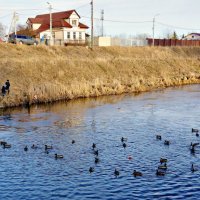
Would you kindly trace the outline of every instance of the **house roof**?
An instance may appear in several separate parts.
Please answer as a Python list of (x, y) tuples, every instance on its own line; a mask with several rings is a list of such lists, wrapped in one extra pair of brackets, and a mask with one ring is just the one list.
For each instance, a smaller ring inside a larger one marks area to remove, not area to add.
[[(74, 11), (78, 16), (80, 18), (79, 14), (74, 10), (68, 10), (70, 11), (66, 11), (60, 12), (52, 13), (52, 19), (68, 19)], [(45, 20), (49, 19), (49, 14), (43, 14), (41, 15), (37, 15), (36, 18), (42, 18), (43, 20), (47, 19)]]
[(200, 33), (191, 33), (189, 34), (187, 35), (195, 35), (200, 36)]
[[(72, 27), (69, 23), (62, 19), (60, 20), (52, 21), (52, 28), (61, 28), (65, 27), (68, 28), (72, 28)], [(50, 24), (49, 21), (44, 21), (46, 22), (42, 24), (39, 28), (39, 29), (36, 30), (37, 33), (39, 33), (49, 29), (50, 28)]]
[[(69, 19), (69, 18), (74, 11), (80, 19), (80, 17), (79, 14), (75, 11), (77, 10), (68, 10), (70, 11), (66, 11), (60, 12), (52, 13), (52, 28), (72, 28), (72, 26), (67, 22), (63, 19)], [(43, 15), (38, 15), (34, 18), (28, 18), (29, 23), (40, 24), (42, 25), (35, 31), (38, 33), (42, 32), (49, 29), (50, 27), (50, 15), (48, 14), (41, 14)], [(89, 27), (87, 25), (80, 23), (79, 24), (78, 28), (88, 29)]]
[(32, 22), (30, 23), (38, 24), (42, 24), (43, 20), (42, 18), (28, 18), (28, 21)]
[(89, 27), (86, 25), (79, 22), (79, 27), (82, 28), (88, 29)]

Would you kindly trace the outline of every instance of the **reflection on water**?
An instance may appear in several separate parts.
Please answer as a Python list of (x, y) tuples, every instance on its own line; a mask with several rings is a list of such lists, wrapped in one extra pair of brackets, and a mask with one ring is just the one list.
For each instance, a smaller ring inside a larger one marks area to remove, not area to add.
[[(199, 142), (200, 138), (191, 132), (191, 128), (200, 128), (199, 112), (200, 108), (200, 85), (193, 85), (134, 95), (124, 95), (75, 100), (68, 102), (32, 106), (29, 113), (27, 109), (8, 109), (0, 112), (0, 141), (6, 141), (13, 146), (9, 149), (0, 148), (0, 172), (1, 176), (0, 193), (0, 199), (70, 199), (185, 199), (198, 199), (200, 187), (199, 181), (200, 171), (193, 173), (189, 170), (192, 163), (200, 169), (200, 147), (197, 145), (195, 154), (190, 154), (190, 143)], [(157, 177), (155, 173), (158, 166), (160, 157), (168, 158), (168, 168), (165, 177)], [(100, 162), (95, 164), (95, 156), (91, 146), (95, 142), (98, 148)], [(143, 177), (131, 176), (134, 169), (143, 172)], [(46, 154), (44, 148), (44, 144), (53, 145), (53, 149)], [(125, 150), (120, 140), (122, 136), (128, 138)], [(54, 153), (64, 154), (64, 159), (55, 160)], [(120, 171), (120, 175), (115, 178), (114, 173), (115, 168)], [(162, 135), (162, 141), (155, 140), (157, 134)], [(169, 146), (164, 145), (164, 139), (171, 141)], [(38, 149), (31, 149), (32, 144), (38, 145)], [(90, 167), (94, 167), (93, 174), (88, 171)], [(29, 147), (28, 152), (24, 151), (25, 144)], [(74, 139), (76, 144), (71, 144)]]

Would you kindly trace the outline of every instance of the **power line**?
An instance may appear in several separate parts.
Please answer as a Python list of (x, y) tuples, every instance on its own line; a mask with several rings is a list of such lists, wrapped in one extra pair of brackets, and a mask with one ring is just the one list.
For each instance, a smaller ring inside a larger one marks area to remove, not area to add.
[[(118, 23), (131, 24), (135, 24), (133, 23), (138, 24), (136, 23), (140, 24), (147, 23), (152, 23), (152, 21), (134, 21), (118, 20), (108, 19), (104, 19), (105, 22)], [(200, 29), (200, 28), (196, 28), (182, 27), (177, 26), (157, 21), (156, 23), (160, 25), (173, 28), (177, 29), (186, 30), (195, 30), (199, 31)], [(33, 8), (31, 9), (16, 9), (16, 11), (24, 12), (27, 11), (39, 11), (44, 10), (46, 9), (41, 9)], [(76, 8), (75, 7), (75, 11), (77, 9), (79, 9), (90, 5), (87, 3), (88, 4), (84, 4)], [(7, 17), (11, 15), (12, 14), (7, 14), (9, 15), (0, 16), (0, 19), (6, 18)], [(13, 11), (13, 9), (2, 9), (1, 7), (0, 11), (1, 10), (5, 11), (6, 10)], [(82, 16), (80, 17), (89, 19), (92, 17)], [(99, 21), (103, 19), (99, 18), (95, 18), (94, 16), (94, 20), (99, 20)], [(59, 10), (54, 8), (53, 10), (59, 11), (63, 11), (61, 10)], [(24, 14), (18, 13), (21, 15), (30, 15), (28, 14)]]
[(11, 14), (6, 14), (8, 15), (0, 16), (0, 19), (5, 18), (9, 16), (11, 16)]
[(192, 28), (189, 28), (176, 26), (168, 24), (167, 24), (160, 22), (157, 21), (156, 23), (161, 25), (164, 26), (165, 26), (178, 29), (187, 30), (200, 30), (200, 28), (198, 29), (194, 28), (196, 29)]
[(74, 9), (76, 10), (90, 5), (89, 4), (88, 2), (87, 4), (85, 4)]
[[(116, 23), (152, 23), (152, 21), (124, 21), (116, 20), (104, 19), (104, 21)], [(83, 18), (89, 18), (91, 17), (84, 16), (80, 16)], [(96, 20), (101, 20), (101, 18), (93, 18)]]
[[(129, 24), (134, 23), (152, 23), (152, 21), (126, 21), (116, 20), (104, 19), (104, 21), (116, 23), (131, 23)], [(156, 23), (161, 25), (170, 27), (184, 30), (200, 30), (200, 27), (199, 29), (195, 28), (181, 27), (176, 26), (168, 24), (167, 24), (160, 22), (157, 21)], [(83, 18), (89, 18), (91, 17), (84, 16), (80, 16)], [(102, 20), (99, 18), (93, 18), (96, 20)]]
[[(33, 9), (15, 9), (17, 11), (29, 11), (34, 10), (32, 11), (37, 10), (35, 11), (40, 10), (44, 10), (46, 9), (37, 8), (39, 9), (35, 8)], [(14, 9), (0, 9), (0, 11), (13, 11)]]

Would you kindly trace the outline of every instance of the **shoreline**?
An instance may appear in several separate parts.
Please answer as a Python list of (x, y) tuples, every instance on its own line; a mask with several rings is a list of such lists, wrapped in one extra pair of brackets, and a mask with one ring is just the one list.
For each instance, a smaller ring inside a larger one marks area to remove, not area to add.
[[(54, 103), (58, 102), (74, 100), (84, 98), (95, 98), (105, 96), (119, 95), (126, 94), (139, 94), (145, 92), (151, 92), (159, 90), (166, 89), (172, 87), (177, 87), (187, 85), (200, 84), (200, 79), (199, 77), (196, 81), (188, 83), (187, 81), (185, 84), (185, 82), (173, 85), (171, 85), (153, 88), (149, 88), (147, 89), (143, 88), (143, 90), (139, 90), (132, 92), (125, 92), (112, 94), (104, 94), (97, 96), (90, 96), (85, 97), (83, 96), (70, 99), (66, 98), (56, 99), (58, 100), (54, 100), (48, 99), (50, 100), (42, 101), (38, 100), (38, 101), (33, 100), (29, 102), (26, 101), (26, 99), (23, 100), (25, 101), (19, 104), (13, 105), (14, 104), (10, 105), (2, 106), (0, 104), (0, 110), (6, 109), (9, 108), (19, 108), (23, 106), (27, 107), (27, 108), (31, 106), (32, 105), (42, 105)], [(9, 98), (9, 96), (6, 97)]]
[(188, 84), (200, 84), (200, 47), (173, 47), (169, 48), (155, 47), (99, 47), (92, 50), (82, 47), (55, 47), (0, 44), (0, 72), (1, 87), (5, 80), (9, 79), (11, 83), (10, 94), (4, 97), (0, 97), (0, 108), (15, 107), (40, 103), (48, 103), (63, 100), (68, 100), (82, 98), (95, 97), (109, 95), (117, 95), (125, 93), (136, 93), (149, 91)]

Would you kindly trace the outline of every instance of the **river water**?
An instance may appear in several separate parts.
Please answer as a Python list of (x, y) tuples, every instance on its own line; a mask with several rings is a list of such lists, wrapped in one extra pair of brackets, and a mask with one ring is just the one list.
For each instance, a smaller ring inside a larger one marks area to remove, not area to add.
[[(121, 200), (136, 199), (199, 199), (200, 190), (200, 147), (196, 147), (195, 153), (191, 155), (190, 146), (191, 142), (199, 142), (200, 138), (191, 132), (191, 128), (200, 128), (200, 84), (144, 93), (137, 95), (128, 95), (112, 96), (86, 99), (82, 99), (42, 106), (33, 106), (29, 111), (24, 108), (1, 111), (0, 120), (0, 140), (12, 144), (11, 148), (7, 149), (0, 146), (0, 199), (46, 200), (75, 199), (100, 199), (111, 200), (117, 199)], [(167, 169), (165, 176), (156, 176), (156, 169), (160, 165), (159, 161), (161, 157), (168, 158)], [(95, 164), (95, 156), (92, 147), (94, 142), (99, 153), (99, 163)], [(143, 173), (143, 177), (136, 177), (132, 176), (133, 169)], [(44, 147), (45, 144), (54, 146), (47, 155)], [(54, 153), (63, 154), (64, 159), (55, 159)], [(127, 147), (123, 148), (121, 137), (127, 138), (126, 142)], [(192, 173), (191, 168), (192, 162), (199, 171)], [(115, 168), (120, 171), (119, 177), (114, 175)], [(170, 146), (164, 145), (164, 140), (170, 140)], [(156, 139), (157, 133), (163, 137), (161, 141)], [(38, 149), (31, 149), (32, 144), (37, 145)], [(90, 167), (94, 167), (94, 172), (89, 172)], [(27, 144), (28, 151), (23, 150)], [(72, 145), (72, 140), (76, 141)]]

